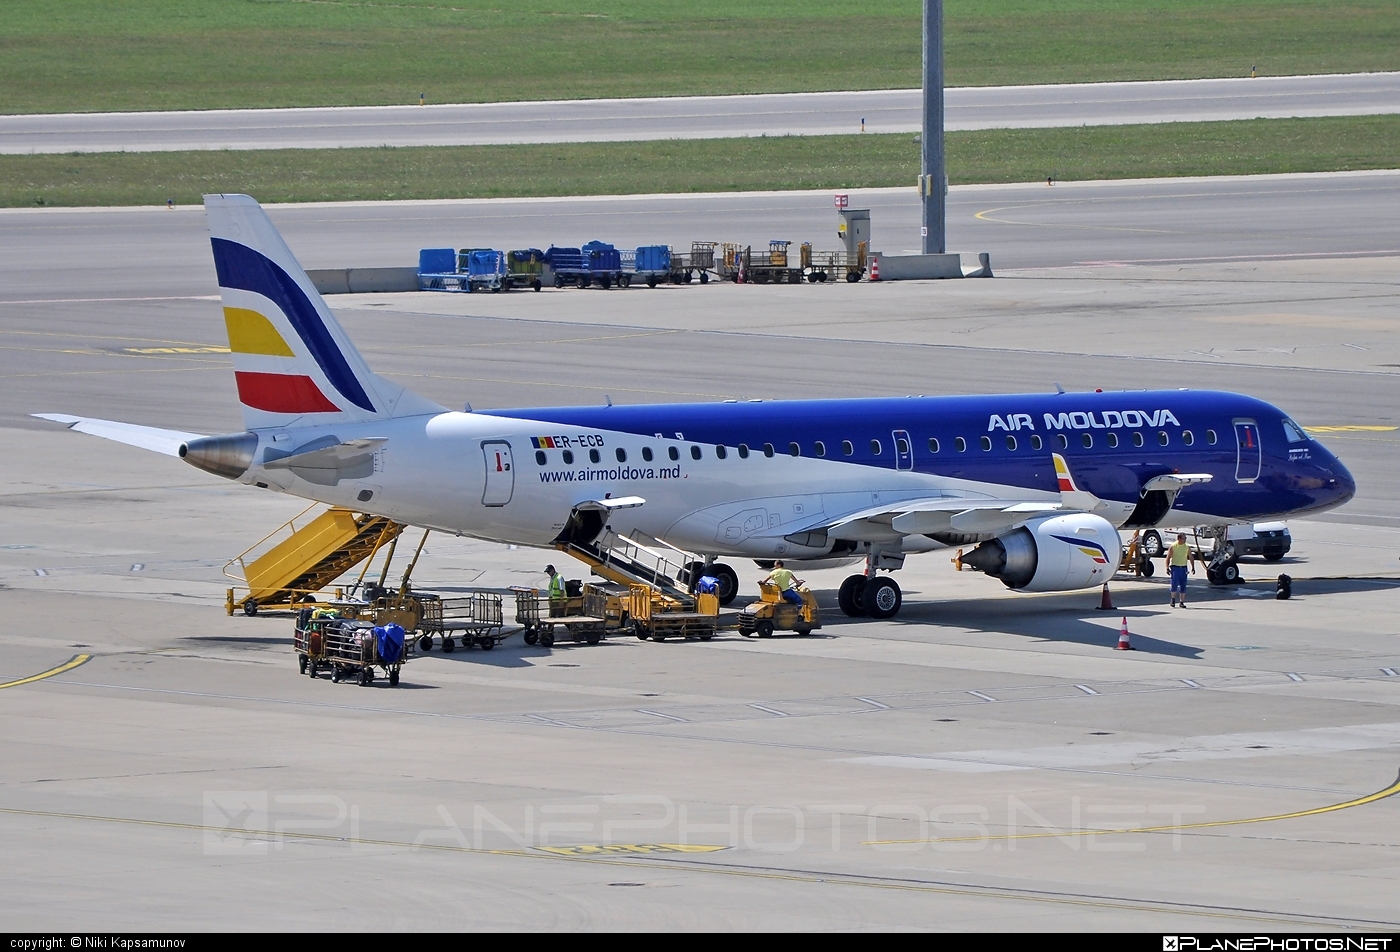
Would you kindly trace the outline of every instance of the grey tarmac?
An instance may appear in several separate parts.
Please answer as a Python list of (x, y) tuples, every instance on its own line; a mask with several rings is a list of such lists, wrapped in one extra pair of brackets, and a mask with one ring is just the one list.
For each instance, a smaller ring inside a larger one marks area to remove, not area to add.
[[(1097, 612), (1098, 592), (1019, 596), (937, 554), (911, 558), (899, 576), (906, 606), (893, 623), (844, 619), (834, 604), (843, 569), (803, 572), (822, 599), (825, 627), (811, 637), (659, 644), (630, 640), (419, 655), (395, 690), (298, 676), (286, 616), (225, 617), (223, 563), (305, 506), (300, 501), (231, 484), (161, 456), (63, 431), (27, 414), (63, 411), (212, 433), (240, 427), (201, 213), (156, 209), (0, 211), (0, 505), (0, 603), (8, 626), (0, 669), (0, 832), (6, 844), (4, 925), (12, 929), (1011, 930), (1241, 931), (1396, 929), (1400, 796), (1388, 796), (1400, 765), (1400, 637), (1394, 620), (1400, 549), (1396, 216), (1400, 173), (952, 190), (949, 234), (961, 250), (993, 250), (996, 280), (787, 286), (700, 285), (470, 296), (419, 294), (333, 297), (330, 302), (373, 366), (449, 405), (519, 405), (928, 393), (1190, 386), (1236, 388), (1280, 403), (1342, 455), (1362, 490), (1348, 507), (1292, 525), (1294, 550), (1283, 564), (1244, 563), (1245, 585), (1225, 590), (1192, 578), (1190, 609), (1169, 610), (1163, 579), (1113, 582), (1114, 612)], [(836, 218), (823, 194), (279, 207), (270, 211), (307, 267), (402, 264), (421, 246), (604, 237), (620, 242), (820, 237)], [(415, 579), (427, 590), (538, 585), (555, 553), (431, 535)], [(875, 238), (892, 252), (917, 225), (917, 197), (896, 190), (851, 196), (875, 209)], [(1295, 578), (1292, 600), (1271, 597), (1279, 570)], [(1135, 651), (1112, 650), (1126, 617)], [(760, 570), (736, 564), (750, 599)]]
[[(772, 136), (918, 132), (922, 127), (922, 90), (906, 89), (725, 96), (349, 107), (16, 115), (0, 116), (0, 154), (132, 151), (438, 146)], [(950, 131), (1381, 114), (1400, 112), (1400, 72), (1021, 86), (962, 87), (945, 89), (945, 128)]]

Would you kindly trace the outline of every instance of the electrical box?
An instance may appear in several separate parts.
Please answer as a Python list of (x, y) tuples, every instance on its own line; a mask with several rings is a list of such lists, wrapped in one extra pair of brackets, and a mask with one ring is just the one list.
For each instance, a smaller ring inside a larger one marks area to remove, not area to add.
[(839, 220), (837, 234), (843, 242), (845, 251), (852, 255), (856, 254), (860, 244), (864, 242), (866, 249), (870, 248), (871, 220), (869, 209), (838, 209)]

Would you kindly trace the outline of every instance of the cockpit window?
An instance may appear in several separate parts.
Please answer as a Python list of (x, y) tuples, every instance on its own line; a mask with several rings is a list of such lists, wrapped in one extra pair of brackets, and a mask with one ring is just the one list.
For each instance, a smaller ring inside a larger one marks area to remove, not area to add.
[(1306, 442), (1308, 438), (1302, 428), (1289, 418), (1283, 418), (1282, 423), (1288, 442), (1291, 443)]

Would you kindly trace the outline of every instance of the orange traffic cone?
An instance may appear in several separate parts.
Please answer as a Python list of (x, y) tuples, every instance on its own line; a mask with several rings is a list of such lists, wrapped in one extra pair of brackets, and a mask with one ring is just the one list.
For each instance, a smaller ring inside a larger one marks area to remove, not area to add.
[(1128, 625), (1126, 617), (1124, 615), (1122, 622), (1119, 638), (1116, 650), (1134, 650), (1130, 643)]
[(879, 267), (879, 261), (878, 256), (870, 258), (869, 280), (873, 282), (880, 280)]
[(1108, 583), (1105, 583), (1103, 586), (1099, 610), (1114, 610), (1114, 606), (1112, 602)]

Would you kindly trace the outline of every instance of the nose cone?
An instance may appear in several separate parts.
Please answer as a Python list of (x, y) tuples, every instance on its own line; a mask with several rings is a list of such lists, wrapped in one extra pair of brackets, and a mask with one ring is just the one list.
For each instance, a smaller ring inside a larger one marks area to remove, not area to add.
[(1332, 464), (1329, 468), (1330, 472), (1328, 489), (1334, 495), (1334, 499), (1328, 505), (1332, 507), (1343, 505), (1354, 497), (1356, 490), (1355, 480), (1347, 468), (1336, 458), (1332, 456)]

